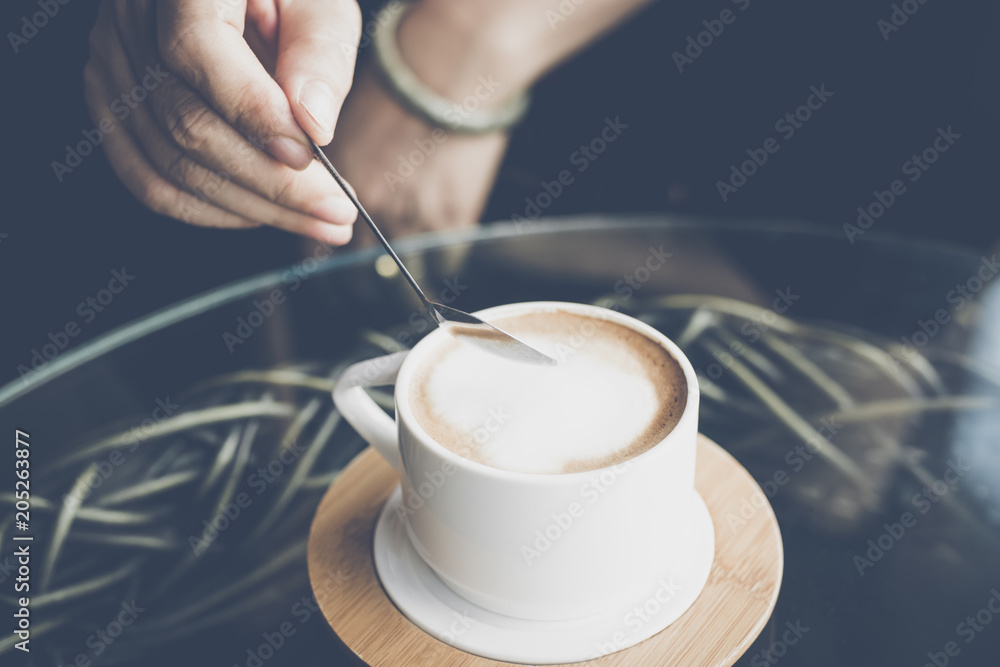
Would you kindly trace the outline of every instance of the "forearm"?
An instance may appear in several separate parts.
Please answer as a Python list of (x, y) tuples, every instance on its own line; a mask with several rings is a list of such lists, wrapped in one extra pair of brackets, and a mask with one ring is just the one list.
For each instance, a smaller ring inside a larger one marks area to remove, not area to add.
[(478, 85), (479, 77), (493, 77), (501, 86), (488, 103), (500, 104), (530, 86), (548, 71), (618, 24), (651, 0), (419, 0), (401, 25), (398, 37), (401, 52), (423, 83), (440, 94), (453, 99), (462, 99)]

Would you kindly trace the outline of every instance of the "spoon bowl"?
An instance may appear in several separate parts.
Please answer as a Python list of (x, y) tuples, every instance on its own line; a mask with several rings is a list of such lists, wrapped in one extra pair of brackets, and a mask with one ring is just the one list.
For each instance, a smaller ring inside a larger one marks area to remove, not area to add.
[(517, 361), (546, 365), (555, 365), (557, 361), (525, 343), (514, 336), (491, 324), (469, 313), (434, 302), (427, 302), (440, 326), (453, 336), (489, 352)]

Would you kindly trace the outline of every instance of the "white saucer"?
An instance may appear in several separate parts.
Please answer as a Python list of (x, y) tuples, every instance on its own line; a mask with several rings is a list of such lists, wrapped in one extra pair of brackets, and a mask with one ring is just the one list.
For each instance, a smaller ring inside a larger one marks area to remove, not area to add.
[(694, 603), (709, 577), (715, 554), (715, 538), (712, 518), (700, 494), (691, 505), (692, 517), (690, 535), (679, 536), (678, 544), (684, 545), (669, 570), (650, 577), (650, 584), (641, 598), (598, 615), (570, 621), (538, 621), (519, 619), (491, 612), (471, 603), (448, 588), (419, 556), (411, 543), (395, 506), (401, 504), (402, 490), (397, 486), (382, 508), (374, 533), (374, 564), (377, 575), (384, 589), (397, 608), (412, 622), (430, 635), (456, 648), (488, 659), (525, 664), (557, 664), (585, 661), (630, 647), (651, 637), (675, 621)]

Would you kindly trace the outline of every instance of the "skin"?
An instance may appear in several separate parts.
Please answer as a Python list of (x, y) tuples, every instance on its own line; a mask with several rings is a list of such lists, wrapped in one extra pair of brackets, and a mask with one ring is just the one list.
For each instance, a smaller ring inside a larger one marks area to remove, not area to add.
[[(433, 128), (398, 105), (368, 68), (362, 70), (350, 95), (361, 28), (361, 15), (353, 0), (103, 0), (90, 40), (90, 58), (84, 71), (86, 100), (95, 124), (109, 118), (115, 125), (103, 144), (113, 169), (132, 193), (154, 211), (197, 225), (236, 228), (270, 225), (337, 246), (350, 241), (357, 212), (311, 153), (306, 136), (315, 140), (355, 187), (362, 202), (392, 236), (477, 223), (509, 141), (505, 131), (475, 136), (447, 134), (431, 140)], [(424, 84), (447, 99), (462, 101), (475, 92), (482, 76), (500, 83), (494, 92), (477, 100), (480, 108), (503, 104), (640, 7), (646, 0), (587, 0), (553, 27), (544, 12), (559, 10), (554, 0), (419, 0), (403, 19), (397, 39), (405, 61)], [(400, 183), (385, 176), (399, 173), (400, 161), (430, 139), (434, 146)], [(146, 88), (145, 100), (122, 105), (121, 96), (149, 81), (147, 66), (170, 74)]]

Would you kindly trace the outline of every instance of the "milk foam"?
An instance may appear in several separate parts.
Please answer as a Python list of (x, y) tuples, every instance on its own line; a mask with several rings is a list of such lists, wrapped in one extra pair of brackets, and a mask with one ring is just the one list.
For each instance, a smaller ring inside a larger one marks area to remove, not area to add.
[(415, 375), (412, 406), (419, 423), (435, 440), (464, 457), (505, 470), (535, 473), (571, 472), (603, 467), (635, 456), (661, 440), (675, 426), (686, 401), (686, 385), (681, 367), (661, 345), (624, 326), (610, 321), (563, 312), (541, 312), (500, 319), (494, 323), (559, 361), (558, 366), (542, 366), (513, 362), (456, 339), (447, 338), (428, 357)]

